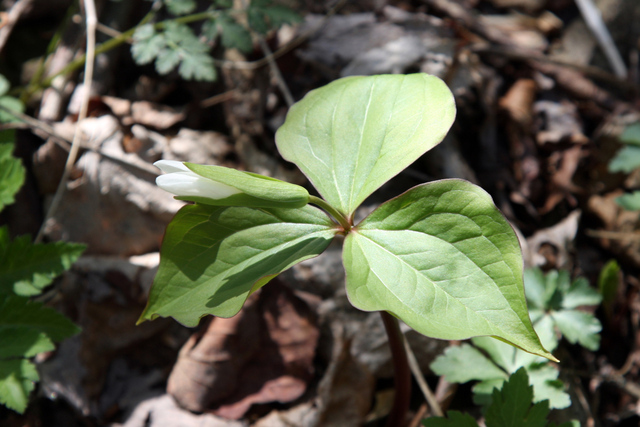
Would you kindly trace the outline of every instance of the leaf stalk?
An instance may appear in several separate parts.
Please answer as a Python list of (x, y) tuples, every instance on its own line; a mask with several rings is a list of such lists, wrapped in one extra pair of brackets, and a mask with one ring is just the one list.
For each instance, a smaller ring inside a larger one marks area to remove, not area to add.
[(316, 205), (321, 208), (332, 217), (343, 227), (345, 234), (349, 232), (352, 227), (352, 223), (341, 213), (326, 201), (316, 196), (310, 195), (309, 198), (309, 203)]
[(404, 343), (404, 337), (401, 331), (397, 318), (386, 311), (380, 311), (388, 338), (392, 356), (392, 361), (394, 368), (394, 375), (395, 393), (394, 402), (386, 423), (386, 427), (395, 427), (404, 426), (409, 406), (411, 394), (411, 374), (406, 349)]

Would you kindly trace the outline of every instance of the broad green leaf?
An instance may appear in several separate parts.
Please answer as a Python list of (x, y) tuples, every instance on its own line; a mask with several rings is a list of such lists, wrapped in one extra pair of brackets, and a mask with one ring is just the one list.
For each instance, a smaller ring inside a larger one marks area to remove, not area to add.
[(420, 333), (440, 339), (463, 339), (475, 336), (494, 336), (532, 353), (555, 360), (542, 346), (532, 326), (528, 315), (523, 286), (521, 250), (515, 232), (494, 205), (490, 196), (482, 189), (466, 181), (453, 179), (434, 182), (418, 186), (380, 206), (346, 236), (343, 255), (347, 278), (347, 292), (352, 305), (366, 311), (388, 310)]
[(620, 267), (615, 259), (609, 260), (602, 269), (599, 275), (598, 284), (599, 290), (602, 296), (603, 302), (607, 306), (614, 302), (616, 298), (617, 292), (620, 282)]
[(10, 292), (25, 296), (37, 295), (60, 274), (70, 268), (83, 252), (87, 246), (81, 244), (58, 242), (43, 244), (33, 244), (28, 236), (22, 236), (10, 241), (7, 227), (0, 227), (0, 294)]
[(6, 206), (15, 202), (14, 196), (24, 183), (26, 173), (21, 161), (13, 156), (14, 143), (0, 143), (0, 212)]
[(631, 211), (640, 211), (640, 191), (634, 191), (634, 192), (620, 196), (615, 199), (616, 203), (624, 209)]
[(29, 395), (35, 386), (34, 382), (38, 381), (39, 377), (35, 367), (32, 363), (24, 359), (13, 359), (9, 360), (0, 360), (0, 403), (17, 412), (24, 413), (28, 403)]
[(202, 317), (208, 314), (224, 317), (231, 317), (237, 313), (256, 284), (264, 285), (266, 277), (274, 276), (300, 262), (318, 255), (323, 252), (339, 229), (323, 212), (310, 206), (294, 209), (260, 209), (240, 207), (224, 207), (196, 204), (183, 207), (168, 226), (161, 251), (161, 263), (146, 308), (139, 321), (170, 316), (186, 326), (195, 326)]
[(589, 350), (594, 351), (599, 348), (600, 340), (599, 332), (602, 328), (600, 321), (593, 316), (592, 314), (575, 310), (561, 310), (563, 311), (552, 312), (551, 315), (554, 321), (565, 338), (572, 344), (578, 343)]
[(310, 180), (323, 198), (347, 217), (351, 216), (357, 207), (373, 192), (441, 141), (449, 129), (455, 117), (455, 108), (453, 96), (445, 84), (436, 77), (425, 74), (406, 75), (381, 75), (366, 77), (346, 77), (310, 92), (290, 109), (285, 122), (276, 133), (276, 142), (280, 153), (287, 160), (296, 164)]
[[(0, 327), (6, 330), (14, 328), (22, 328), (34, 330), (46, 334), (50, 340), (57, 342), (63, 339), (75, 335), (81, 330), (64, 316), (51, 308), (45, 307), (41, 303), (31, 301), (25, 297), (0, 294)], [(34, 337), (26, 337), (23, 339), (32, 338)]]
[(447, 418), (441, 417), (432, 417), (427, 419), (423, 421), (423, 427), (477, 427), (478, 425), (474, 418), (467, 414), (460, 413), (459, 411), (447, 411)]
[(506, 379), (508, 375), (493, 363), (477, 349), (467, 344), (463, 344), (459, 346), (453, 346), (446, 349), (443, 356), (438, 357), (429, 367), (437, 374), (446, 377), (447, 381), (455, 383), (464, 383), (474, 380), (489, 380), (499, 378)]
[(626, 144), (640, 146), (640, 123), (634, 123), (625, 128), (625, 129), (620, 137), (620, 141)]
[(543, 401), (532, 406), (533, 392), (533, 387), (530, 386), (526, 370), (522, 368), (510, 376), (510, 378), (504, 384), (501, 390), (493, 390), (492, 403), (487, 409), (485, 420), (487, 427), (543, 427), (547, 425), (546, 419), (549, 412), (548, 401)]
[(245, 53), (250, 53), (253, 49), (253, 42), (249, 31), (229, 17), (223, 15), (216, 22), (220, 29), (222, 45), (226, 48), (236, 48)]
[(640, 168), (640, 147), (636, 146), (626, 146), (619, 150), (610, 162), (608, 167), (609, 171), (613, 173), (620, 172), (629, 173), (638, 168)]

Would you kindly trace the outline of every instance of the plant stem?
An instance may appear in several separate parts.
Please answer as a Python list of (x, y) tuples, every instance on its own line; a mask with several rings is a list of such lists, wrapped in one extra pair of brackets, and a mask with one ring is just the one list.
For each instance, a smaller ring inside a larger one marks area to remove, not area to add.
[(396, 391), (393, 406), (386, 422), (386, 427), (400, 427), (405, 425), (406, 415), (408, 411), (411, 393), (411, 375), (406, 350), (404, 344), (404, 338), (399, 326), (398, 320), (392, 315), (385, 311), (380, 312), (388, 338), (392, 356), (392, 360), (394, 368), (394, 381)]
[(341, 213), (331, 205), (324, 200), (318, 197), (310, 195), (309, 202), (318, 206), (324, 210), (332, 216), (344, 229), (345, 233), (349, 231), (352, 226), (348, 219)]

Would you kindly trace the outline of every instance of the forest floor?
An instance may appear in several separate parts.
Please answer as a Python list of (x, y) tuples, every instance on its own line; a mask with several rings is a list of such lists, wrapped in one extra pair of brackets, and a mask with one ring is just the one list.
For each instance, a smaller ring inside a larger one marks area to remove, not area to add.
[[(16, 96), (26, 94), (26, 115), (16, 137), (16, 153), (28, 169), (27, 184), (0, 217), (13, 236), (42, 232), (46, 241), (62, 240), (86, 243), (86, 254), (45, 293), (46, 301), (82, 327), (82, 332), (37, 359), (41, 381), (24, 416), (0, 407), (0, 425), (11, 426), (329, 426), (382, 425), (393, 394), (393, 372), (380, 316), (355, 310), (347, 303), (339, 244), (334, 244), (319, 257), (296, 266), (263, 289), (235, 321), (206, 320), (194, 331), (167, 318), (137, 325), (157, 268), (164, 229), (182, 204), (155, 186), (154, 160), (167, 159), (228, 166), (307, 185), (305, 177), (278, 155), (273, 134), (283, 122), (291, 100), (299, 100), (309, 91), (344, 76), (424, 72), (442, 77), (455, 95), (458, 116), (447, 138), (368, 199), (360, 215), (412, 186), (435, 179), (462, 178), (482, 186), (519, 233), (526, 267), (566, 271), (598, 288), (603, 267), (613, 259), (620, 265), (611, 295), (601, 306), (588, 308), (602, 323), (600, 346), (594, 351), (563, 341), (558, 349), (562, 362), (556, 367), (572, 401), (570, 408), (552, 411), (557, 421), (576, 419), (584, 426), (637, 426), (640, 422), (640, 201), (631, 197), (640, 187), (640, 154), (620, 151), (640, 142), (640, 60), (640, 4), (635, 0), (595, 0), (606, 27), (600, 34), (587, 24), (577, 4), (594, 2), (531, 0), (380, 0), (284, 2), (302, 17), (302, 22), (254, 38), (253, 53), (212, 45), (218, 75), (214, 82), (186, 81), (175, 71), (161, 76), (152, 65), (136, 66), (128, 43), (98, 53), (87, 117), (79, 121), (83, 66), (55, 78), (47, 88), (37, 84), (65, 67), (86, 50), (82, 14), (76, 2), (33, 0), (15, 16), (1, 15), (5, 23), (17, 18), (1, 45), (0, 72), (10, 80)], [(441, 407), (481, 414), (472, 401), (471, 384), (452, 385), (432, 372), (429, 366), (451, 343), (427, 338), (407, 329), (403, 330)], [(99, 44), (136, 25), (158, 1), (98, 2)], [(76, 126), (86, 137), (58, 208), (45, 220), (53, 194), (57, 190)], [(415, 383), (408, 425), (414, 426), (431, 413)], [(54, 33), (61, 37), (50, 49), (42, 77), (36, 75)], [(291, 345), (280, 323), (306, 338)], [(258, 316), (260, 326), (247, 327), (247, 320)], [(286, 355), (303, 373), (281, 362)], [(613, 44), (603, 46), (598, 37), (611, 37)], [(154, 20), (171, 17), (161, 8)], [(3, 1), (6, 11), (15, 2)]]

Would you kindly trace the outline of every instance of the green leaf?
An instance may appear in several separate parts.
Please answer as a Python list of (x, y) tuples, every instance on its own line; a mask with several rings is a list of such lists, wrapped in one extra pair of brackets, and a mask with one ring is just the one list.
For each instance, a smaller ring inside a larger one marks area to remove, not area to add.
[(447, 411), (447, 418), (441, 417), (432, 417), (427, 419), (423, 421), (423, 427), (477, 427), (478, 425), (476, 421), (470, 415), (461, 413), (458, 411)]
[(14, 359), (12, 360), (0, 360), (0, 403), (17, 412), (24, 413), (28, 403), (29, 395), (35, 386), (34, 382), (38, 381), (39, 377), (35, 367), (32, 363), (27, 360), (21, 359)]
[(616, 203), (624, 209), (631, 211), (640, 211), (640, 191), (634, 191), (634, 192), (620, 196), (615, 199)]
[(261, 34), (266, 34), (269, 30), (269, 25), (267, 22), (267, 16), (265, 13), (263, 8), (259, 7), (254, 7), (252, 1), (252, 5), (247, 9), (247, 18), (249, 27), (255, 31)]
[(0, 96), (2, 96), (6, 94), (9, 90), (11, 85), (7, 78), (3, 75), (0, 74)]
[(4, 325), (0, 324), (0, 359), (20, 357), (32, 357), (40, 353), (53, 350), (55, 347), (53, 343), (45, 333), (29, 327), (20, 325)]
[(532, 353), (555, 360), (542, 346), (529, 320), (523, 288), (521, 251), (515, 232), (494, 205), (490, 196), (482, 189), (466, 181), (453, 179), (439, 181), (418, 186), (383, 204), (347, 235), (343, 255), (347, 278), (347, 292), (352, 305), (366, 311), (387, 310), (424, 335), (442, 339), (463, 339), (475, 336), (494, 336)]
[(28, 236), (22, 236), (10, 241), (7, 227), (0, 227), (0, 293), (12, 292), (16, 294), (26, 296), (37, 295), (60, 274), (70, 268), (72, 264), (76, 261), (86, 248), (85, 245), (72, 243), (58, 242), (43, 244), (32, 244)]
[[(18, 99), (13, 97), (7, 96), (0, 96), (0, 105), (10, 110), (18, 112), (23, 113), (25, 109), (25, 105)], [(0, 110), (0, 123), (19, 123), (22, 121), (14, 115), (5, 111)]]
[(178, 70), (180, 76), (186, 80), (207, 81), (215, 81), (217, 77), (217, 73), (215, 68), (213, 59), (210, 55), (203, 53), (192, 53), (184, 56)]
[(142, 65), (147, 64), (153, 61), (157, 56), (166, 46), (166, 41), (164, 35), (157, 33), (152, 24), (146, 24), (137, 28), (133, 35), (133, 42), (131, 49), (132, 56), (137, 65)]
[(620, 267), (615, 259), (613, 259), (607, 262), (600, 272), (598, 282), (598, 287), (603, 299), (603, 302), (606, 306), (611, 304), (616, 300), (617, 292), (620, 282)]
[(636, 146), (626, 146), (619, 150), (610, 162), (608, 167), (609, 171), (613, 173), (620, 172), (629, 173), (640, 167), (640, 147)]
[(551, 313), (552, 318), (565, 338), (572, 344), (578, 343), (589, 350), (594, 351), (599, 348), (600, 340), (599, 332), (602, 328), (600, 321), (593, 316), (592, 314), (575, 310), (564, 310)]
[(14, 197), (23, 184), (26, 176), (26, 172), (20, 160), (12, 156), (14, 148), (14, 143), (0, 143), (0, 212), (6, 206), (11, 204), (15, 201)]
[(163, 48), (158, 54), (156, 59), (155, 64), (156, 69), (159, 74), (167, 74), (173, 70), (181, 61), (180, 52), (176, 50), (168, 48)]
[(285, 6), (281, 5), (274, 5), (263, 8), (263, 11), (269, 23), (272, 28), (278, 28), (285, 24), (292, 24), (297, 23), (302, 21), (301, 16), (291, 9)]
[(407, 75), (381, 75), (366, 77), (346, 77), (310, 92), (289, 110), (285, 123), (276, 133), (276, 141), (279, 151), (285, 159), (295, 163), (309, 179), (325, 200), (346, 216), (351, 216), (357, 207), (373, 192), (442, 140), (453, 122), (455, 115), (454, 99), (446, 85), (438, 78), (424, 74)]
[(30, 301), (28, 298), (14, 295), (7, 295), (0, 294), (0, 326), (3, 330), (16, 329), (29, 329), (44, 333), (52, 341), (57, 342), (63, 339), (74, 335), (81, 331), (79, 328), (63, 315), (50, 308), (42, 306), (42, 303)]
[(139, 321), (170, 316), (186, 326), (196, 326), (200, 318), (208, 314), (224, 317), (231, 317), (237, 313), (254, 287), (266, 284), (263, 278), (276, 275), (297, 263), (316, 256), (323, 252), (339, 229), (323, 212), (310, 206), (296, 209), (259, 209), (240, 207), (223, 207), (198, 204), (184, 206), (168, 226), (161, 251), (161, 262), (146, 308)]
[(217, 22), (220, 28), (222, 45), (226, 48), (236, 48), (242, 52), (249, 53), (253, 50), (253, 42), (250, 33), (243, 26), (228, 18), (221, 17)]
[[(590, 306), (600, 304), (602, 297), (584, 278), (578, 278), (571, 282), (569, 272), (565, 270), (559, 271), (552, 270), (545, 275), (538, 269), (525, 270), (525, 287), (527, 300), (536, 308), (531, 310), (531, 315), (535, 320), (536, 324), (546, 324), (548, 329), (557, 327), (570, 343), (577, 343), (591, 350), (595, 350), (599, 347), (601, 322), (590, 313), (574, 310), (576, 308), (582, 306)], [(556, 345), (555, 338), (549, 338), (554, 341), (542, 342), (546, 345)], [(553, 331), (544, 333), (553, 337)]]
[(543, 427), (547, 425), (546, 418), (549, 412), (548, 401), (543, 401), (531, 406), (533, 397), (533, 387), (530, 387), (526, 369), (521, 368), (508, 379), (504, 384), (501, 390), (493, 390), (492, 403), (487, 409), (485, 420), (487, 427)]
[(429, 366), (436, 374), (446, 377), (447, 381), (454, 383), (464, 383), (475, 380), (481, 380), (506, 379), (509, 375), (500, 369), (476, 348), (468, 344), (463, 344), (459, 346), (452, 346), (446, 349), (443, 355), (435, 359), (435, 361)]
[(183, 15), (191, 13), (196, 9), (197, 3), (195, 0), (164, 0), (165, 5), (170, 13), (177, 16)]
[(626, 144), (640, 146), (640, 123), (635, 123), (626, 127), (621, 136), (620, 137), (620, 141)]

